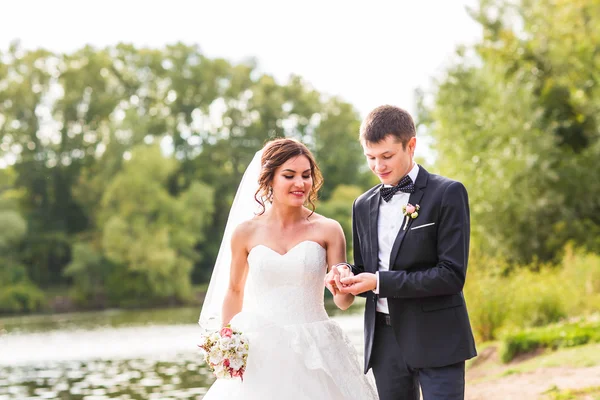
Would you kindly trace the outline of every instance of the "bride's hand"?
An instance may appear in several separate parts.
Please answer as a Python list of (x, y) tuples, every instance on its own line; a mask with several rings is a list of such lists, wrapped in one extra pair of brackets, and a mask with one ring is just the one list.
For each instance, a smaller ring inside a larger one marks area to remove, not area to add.
[(345, 264), (336, 264), (333, 269), (337, 270), (339, 272), (338, 273), (334, 275), (335, 280), (337, 288), (342, 288), (348, 286), (341, 282), (342, 279), (347, 278), (353, 277), (354, 275), (350, 268)]
[(340, 276), (339, 272), (336, 267), (333, 267), (330, 271), (330, 272), (326, 274), (324, 281), (325, 285), (330, 291), (334, 297), (339, 291), (339, 286), (337, 286), (337, 281), (338, 283), (340, 279), (339, 275)]

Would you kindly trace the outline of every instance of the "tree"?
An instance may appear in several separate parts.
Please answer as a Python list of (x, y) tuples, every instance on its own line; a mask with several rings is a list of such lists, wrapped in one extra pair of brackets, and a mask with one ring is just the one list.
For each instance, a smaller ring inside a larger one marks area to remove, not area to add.
[(458, 48), (458, 62), (449, 68), (445, 77), (438, 82), (431, 103), (426, 95), (422, 101), (420, 120), (434, 138), (438, 157), (435, 166), (444, 174), (462, 181), (467, 186), (470, 196), (474, 242), (488, 253), (499, 253), (513, 261), (526, 262), (536, 258), (552, 259), (570, 238), (596, 251), (600, 251), (599, 233), (600, 189), (598, 160), (600, 156), (599, 130), (597, 120), (599, 102), (597, 45), (600, 40), (600, 32), (591, 22), (593, 16), (600, 15), (600, 3), (596, 0), (523, 1), (515, 2), (481, 0), (479, 10), (472, 10), (472, 16), (483, 26), (483, 40), (471, 48)]
[(19, 213), (14, 200), (17, 194), (12, 188), (14, 177), (12, 169), (0, 169), (0, 224), (1, 228), (0, 233), (0, 312), (18, 312), (39, 310), (44, 305), (44, 297), (40, 290), (30, 282), (27, 272), (21, 263), (18, 250), (27, 232), (26, 222)]
[(352, 208), (354, 200), (364, 192), (360, 187), (348, 185), (339, 185), (334, 190), (329, 200), (319, 203), (318, 208), (318, 212), (325, 216), (333, 219), (341, 224), (346, 240), (347, 260), (353, 260), (352, 213)]
[[(97, 224), (100, 230), (99, 244), (104, 257), (112, 267), (111, 275), (106, 278), (108, 296), (123, 301), (143, 302), (158, 299), (172, 298), (182, 301), (189, 299), (191, 294), (190, 277), (193, 264), (199, 257), (193, 247), (205, 239), (203, 233), (210, 220), (213, 209), (211, 188), (196, 182), (187, 191), (174, 198), (168, 191), (167, 182), (177, 167), (176, 160), (162, 156), (160, 146), (137, 146), (131, 153), (131, 158), (111, 182), (102, 198)], [(72, 274), (85, 274), (88, 268), (95, 270), (102, 260), (99, 256), (88, 256), (99, 252), (80, 247), (81, 252), (76, 254), (68, 271)], [(82, 285), (88, 285), (84, 279)]]
[[(352, 106), (338, 99), (325, 97), (300, 77), (292, 76), (285, 82), (278, 82), (270, 75), (258, 72), (254, 59), (236, 64), (204, 56), (198, 47), (177, 43), (159, 49), (139, 48), (125, 44), (99, 48), (89, 46), (64, 54), (40, 50), (25, 50), (15, 41), (0, 59), (0, 165), (9, 165), (15, 176), (14, 187), (18, 211), (28, 224), (18, 255), (31, 278), (42, 287), (74, 284), (83, 303), (102, 305), (110, 298), (132, 297), (131, 293), (111, 294), (110, 289), (132, 277), (112, 274), (142, 270), (151, 261), (155, 264), (147, 271), (139, 273), (137, 290), (162, 296), (172, 292), (172, 286), (159, 288), (158, 264), (172, 272), (181, 257), (194, 264), (193, 279), (199, 283), (210, 274), (233, 197), (243, 172), (255, 153), (269, 139), (283, 136), (294, 137), (303, 141), (314, 151), (327, 177), (321, 198), (326, 201), (338, 184), (366, 185), (365, 175), (357, 140), (358, 118)], [(159, 215), (182, 214), (168, 207), (206, 207), (202, 217), (187, 214), (185, 221), (195, 221), (201, 228), (190, 236), (195, 242), (190, 250), (187, 236), (180, 236), (167, 225), (155, 224), (148, 215), (133, 219), (124, 217), (128, 207), (144, 207), (125, 196), (127, 185), (141, 193), (150, 190), (156, 196), (151, 211)], [(130, 168), (133, 153), (149, 146), (159, 146), (170, 161), (155, 159), (156, 165), (168, 164), (168, 174), (155, 173), (165, 179), (147, 188), (134, 184), (145, 175)], [(115, 237), (140, 243), (138, 258), (120, 248), (125, 242), (113, 241)], [(162, 249), (154, 261), (148, 260), (144, 249)], [(188, 276), (188, 269), (182, 267), (181, 276)], [(148, 290), (150, 275), (154, 286)]]

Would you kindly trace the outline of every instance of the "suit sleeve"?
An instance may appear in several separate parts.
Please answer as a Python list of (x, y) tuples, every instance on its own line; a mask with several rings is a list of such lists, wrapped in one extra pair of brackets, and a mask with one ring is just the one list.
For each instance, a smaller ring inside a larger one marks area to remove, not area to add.
[(379, 297), (406, 298), (418, 298), (456, 294), (462, 291), (465, 281), (468, 259), (470, 232), (468, 197), (465, 187), (460, 182), (452, 182), (446, 189), (442, 197), (437, 240), (437, 264), (427, 269), (415, 271), (380, 271), (379, 276), (380, 282)]
[[(352, 208), (352, 234), (353, 252), (354, 264), (348, 264), (350, 267), (354, 275), (359, 274), (366, 271), (365, 270), (361, 250), (361, 239), (359, 234), (356, 207), (357, 209), (356, 199)], [(370, 295), (366, 293), (361, 293), (357, 295), (360, 297), (367, 297)]]
[(353, 254), (354, 264), (351, 266), (352, 272), (356, 275), (365, 271), (361, 252), (361, 248), (360, 243), (361, 239), (358, 233), (358, 226), (356, 207), (356, 199), (353, 204), (352, 211), (352, 232)]

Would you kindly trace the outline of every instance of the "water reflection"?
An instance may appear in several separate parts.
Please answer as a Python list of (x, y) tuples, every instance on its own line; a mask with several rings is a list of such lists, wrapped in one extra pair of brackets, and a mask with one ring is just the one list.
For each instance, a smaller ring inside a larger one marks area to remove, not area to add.
[[(213, 380), (205, 366), (195, 345), (199, 334), (199, 329), (195, 323), (199, 312), (198, 308), (92, 312), (47, 316), (36, 316), (0, 319), (0, 329), (5, 329), (0, 335), (0, 400), (53, 399), (77, 400), (128, 399), (201, 399)], [(357, 350), (362, 354), (362, 304), (358, 304), (348, 313), (341, 313), (328, 304), (328, 311), (349, 335)]]
[(198, 357), (191, 359), (183, 357), (176, 361), (168, 362), (150, 359), (109, 360), (82, 362), (50, 362), (35, 366), (9, 367), (0, 368), (0, 376), (9, 378), (0, 380), (0, 399), (60, 399), (81, 400), (120, 399), (201, 399), (212, 381), (206, 368), (198, 363)]

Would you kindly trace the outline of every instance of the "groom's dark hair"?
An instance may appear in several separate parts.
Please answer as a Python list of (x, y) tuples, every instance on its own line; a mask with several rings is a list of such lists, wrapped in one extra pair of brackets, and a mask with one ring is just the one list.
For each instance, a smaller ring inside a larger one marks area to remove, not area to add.
[(359, 138), (361, 142), (378, 143), (384, 140), (388, 135), (392, 135), (397, 141), (402, 143), (404, 149), (411, 138), (416, 136), (416, 129), (411, 115), (405, 109), (390, 105), (382, 105), (371, 111), (363, 121), (360, 128), (360, 134)]

